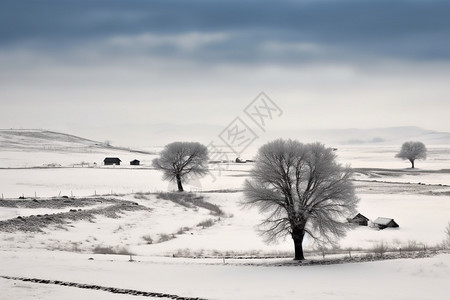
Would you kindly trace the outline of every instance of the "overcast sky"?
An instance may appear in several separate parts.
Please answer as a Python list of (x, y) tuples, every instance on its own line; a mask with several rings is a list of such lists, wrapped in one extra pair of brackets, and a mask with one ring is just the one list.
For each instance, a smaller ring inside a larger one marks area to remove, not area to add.
[(298, 131), (311, 129), (374, 128), (397, 126), (416, 126), (439, 131), (450, 131), (448, 117), (450, 110), (450, 1), (321, 0), (275, 1), (233, 1), (205, 0), (177, 1), (109, 0), (45, 1), (0, 0), (0, 128), (39, 128), (69, 133), (99, 140), (110, 140), (113, 144), (150, 145), (179, 140), (212, 140), (238, 116), (246, 123), (244, 110), (263, 90), (284, 113), (269, 123), (265, 131)]

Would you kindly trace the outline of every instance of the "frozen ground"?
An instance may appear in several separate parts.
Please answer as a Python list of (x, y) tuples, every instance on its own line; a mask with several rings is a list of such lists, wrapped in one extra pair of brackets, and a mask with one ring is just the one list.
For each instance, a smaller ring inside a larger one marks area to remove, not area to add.
[[(185, 259), (160, 259), (143, 257), (136, 262), (128, 262), (128, 257), (104, 256), (58, 252), (26, 251), (15, 252), (3, 250), (0, 254), (2, 262), (2, 272), (12, 276), (21, 276), (31, 278), (40, 278), (131, 289), (143, 291), (173, 294), (186, 297), (199, 297), (209, 299), (373, 299), (447, 299), (449, 294), (448, 281), (450, 274), (450, 254), (444, 254), (425, 259), (404, 259), (388, 261), (320, 266), (273, 266), (257, 265), (249, 266), (230, 264), (224, 264), (219, 261), (206, 263)], [(1, 299), (81, 299), (140, 299), (135, 296), (119, 296), (105, 292), (89, 291), (73, 288), (0, 279)], [(91, 256), (95, 260), (87, 260)]]
[[(186, 187), (204, 197), (205, 201), (218, 205), (225, 212), (221, 217), (204, 208), (181, 205), (159, 198), (159, 192), (174, 189), (174, 185), (161, 180), (161, 174), (150, 167), (152, 154), (139, 154), (118, 150), (108, 153), (102, 149), (89, 152), (67, 152), (59, 150), (8, 150), (0, 150), (0, 192), (4, 198), (17, 198), (23, 195), (30, 201), (35, 197), (39, 202), (49, 198), (60, 199), (62, 195), (74, 196), (75, 202), (83, 197), (98, 198), (102, 193), (105, 198), (138, 203), (149, 210), (125, 211), (119, 213), (119, 219), (98, 215), (88, 220), (74, 220), (46, 227), (40, 232), (0, 232), (0, 276), (12, 276), (66, 281), (210, 299), (447, 299), (450, 294), (447, 283), (450, 278), (450, 254), (441, 254), (435, 257), (319, 266), (276, 266), (290, 262), (290, 258), (255, 260), (222, 260), (223, 255), (292, 255), (292, 242), (288, 239), (272, 245), (265, 244), (258, 235), (255, 226), (263, 217), (255, 210), (242, 208), (239, 204), (243, 196), (241, 189), (252, 164), (233, 164), (211, 165), (213, 174), (199, 180), (191, 180)], [(372, 147), (366, 146), (340, 146), (337, 152), (340, 162), (356, 167), (355, 184), (360, 200), (359, 211), (372, 220), (381, 216), (394, 218), (401, 227), (397, 229), (376, 230), (366, 227), (357, 227), (339, 242), (342, 249), (362, 249), (370, 252), (373, 246), (383, 242), (395, 251), (408, 245), (434, 247), (443, 241), (445, 228), (450, 220), (450, 147), (429, 145), (429, 159), (417, 162), (417, 170), (408, 169), (410, 163), (393, 158), (398, 150), (397, 146)], [(118, 295), (105, 292), (12, 280), (0, 277), (0, 299), (137, 299), (137, 296)], [(73, 206), (60, 208), (0, 207), (0, 221), (30, 216), (69, 212)], [(144, 165), (137, 167), (128, 166), (105, 167), (100, 164), (105, 156), (119, 156), (124, 161), (140, 159)], [(94, 254), (96, 246), (132, 254), (135, 262), (129, 262), (129, 255)], [(108, 203), (96, 203), (80, 209), (86, 210), (107, 207)], [(181, 258), (201, 255), (219, 258)], [(313, 250), (309, 240), (304, 243), (308, 250)], [(62, 166), (55, 168), (42, 167), (49, 164)], [(307, 253), (309, 259), (322, 259)], [(83, 160), (91, 165), (81, 166)]]

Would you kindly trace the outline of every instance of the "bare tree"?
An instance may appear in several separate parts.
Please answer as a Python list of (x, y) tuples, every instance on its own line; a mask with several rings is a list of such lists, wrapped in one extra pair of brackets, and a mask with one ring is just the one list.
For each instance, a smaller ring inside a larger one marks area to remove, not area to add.
[(373, 252), (381, 257), (389, 250), (388, 245), (383, 242), (385, 241), (381, 241), (381, 242), (374, 245), (372, 249)]
[(178, 191), (183, 191), (182, 181), (189, 175), (203, 176), (208, 173), (208, 169), (207, 165), (208, 159), (208, 151), (206, 146), (196, 142), (176, 142), (166, 145), (160, 154), (160, 157), (153, 160), (152, 163), (155, 168), (163, 171), (163, 180), (176, 180), (178, 189)]
[(415, 167), (414, 163), (416, 159), (426, 159), (427, 155), (427, 150), (424, 144), (421, 142), (408, 141), (408, 142), (403, 143), (402, 147), (399, 153), (394, 157), (399, 158), (400, 158), (404, 160), (409, 160), (411, 163), (411, 167), (413, 168)]
[(269, 214), (260, 225), (267, 242), (272, 242), (289, 235), (293, 238), (295, 253), (294, 260), (304, 260), (302, 241), (306, 234), (320, 243), (328, 242), (334, 245), (339, 237), (343, 237), (349, 226), (345, 218), (355, 213), (355, 209), (359, 200), (355, 195), (354, 188), (351, 179), (351, 168), (343, 168), (336, 161), (336, 157), (331, 148), (327, 148), (320, 143), (304, 144), (294, 140), (285, 140), (279, 139), (263, 145), (259, 150), (255, 166), (251, 173), (251, 179), (245, 182), (244, 192), (245, 196), (244, 205), (258, 207), (261, 212)]
[(445, 234), (444, 247), (446, 247), (450, 248), (450, 223), (449, 221), (448, 225), (445, 230)]

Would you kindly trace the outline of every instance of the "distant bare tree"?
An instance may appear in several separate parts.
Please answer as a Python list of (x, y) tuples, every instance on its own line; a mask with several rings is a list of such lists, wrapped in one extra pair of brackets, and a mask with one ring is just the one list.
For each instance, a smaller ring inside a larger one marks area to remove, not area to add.
[(449, 221), (448, 225), (445, 230), (445, 235), (444, 246), (448, 247), (449, 249), (450, 247), (450, 223)]
[(399, 158), (400, 158), (404, 160), (409, 160), (411, 163), (411, 167), (413, 168), (415, 167), (414, 163), (416, 159), (426, 159), (427, 155), (427, 150), (424, 144), (421, 142), (408, 141), (408, 142), (403, 143), (402, 147), (399, 153), (394, 157)]
[(152, 161), (152, 165), (157, 169), (163, 171), (163, 180), (176, 180), (178, 189), (178, 191), (183, 191), (182, 180), (188, 175), (193, 175), (202, 176), (208, 173), (208, 169), (207, 165), (208, 159), (208, 151), (206, 146), (196, 142), (175, 142), (165, 146), (165, 148), (161, 151), (160, 156)]
[(338, 238), (343, 237), (349, 226), (345, 218), (356, 213), (355, 209), (359, 200), (355, 195), (354, 188), (351, 179), (351, 168), (344, 168), (336, 162), (336, 157), (331, 148), (327, 148), (320, 143), (304, 144), (294, 140), (284, 140), (280, 139), (265, 144), (259, 149), (255, 166), (250, 175), (251, 179), (245, 182), (244, 192), (245, 196), (244, 205), (258, 207), (261, 212), (269, 214), (260, 225), (267, 242), (275, 241), (290, 234), (293, 240), (295, 251), (295, 260), (304, 260), (302, 243), (306, 233), (320, 243), (328, 242), (334, 245)]

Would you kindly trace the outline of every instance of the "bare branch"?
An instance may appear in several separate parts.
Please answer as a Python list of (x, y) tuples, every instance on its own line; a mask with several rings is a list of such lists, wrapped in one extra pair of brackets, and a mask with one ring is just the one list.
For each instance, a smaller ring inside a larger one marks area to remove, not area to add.
[(208, 154), (207, 147), (199, 143), (191, 142), (175, 142), (165, 146), (165, 148), (160, 152), (160, 157), (153, 160), (152, 163), (155, 168), (163, 171), (163, 180), (177, 180), (179, 190), (182, 191), (181, 181), (184, 180), (187, 175), (192, 174), (198, 176), (206, 175), (208, 171), (207, 161), (208, 163)]
[[(355, 195), (354, 188), (351, 181), (351, 168), (345, 168), (336, 163), (336, 157), (332, 150), (318, 143), (310, 144), (302, 144), (297, 141), (280, 139), (266, 144), (259, 149), (255, 167), (251, 172), (251, 179), (245, 182), (244, 190), (245, 200), (244, 205), (257, 207), (261, 213), (266, 214), (264, 221), (260, 225), (261, 231), (267, 240), (272, 242), (289, 234), (293, 237), (296, 247), (296, 260), (297, 258), (297, 250), (301, 248), (301, 241), (305, 233), (322, 243), (327, 242), (333, 244), (344, 235), (349, 227), (345, 218), (354, 213), (359, 200)], [(303, 251), (298, 257), (302, 259)]]

